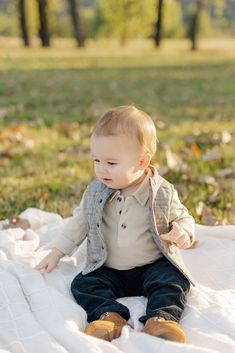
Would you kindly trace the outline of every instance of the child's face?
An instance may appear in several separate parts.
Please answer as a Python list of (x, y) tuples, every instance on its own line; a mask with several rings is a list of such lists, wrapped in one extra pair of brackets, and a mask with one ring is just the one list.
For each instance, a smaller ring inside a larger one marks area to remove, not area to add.
[(141, 153), (139, 144), (137, 139), (125, 135), (113, 136), (98, 136), (92, 135), (91, 140), (91, 154), (94, 159), (94, 168), (96, 176), (100, 181), (109, 187), (115, 189), (123, 189), (129, 186), (139, 178), (140, 178), (143, 173), (144, 169), (141, 163)]

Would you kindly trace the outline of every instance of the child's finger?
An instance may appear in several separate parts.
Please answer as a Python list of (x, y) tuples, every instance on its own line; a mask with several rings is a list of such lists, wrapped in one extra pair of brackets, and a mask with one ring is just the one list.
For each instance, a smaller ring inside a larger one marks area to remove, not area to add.
[(44, 260), (42, 261), (37, 265), (35, 267), (36, 270), (40, 270), (47, 267), (47, 262), (45, 262)]
[(171, 241), (171, 237), (170, 232), (169, 233), (165, 233), (160, 235), (161, 239), (167, 241)]
[(45, 272), (45, 268), (43, 268), (38, 271), (43, 275)]
[(190, 243), (190, 239), (189, 235), (185, 232), (183, 232), (177, 242), (177, 246), (182, 249), (184, 249), (188, 247), (189, 247)]
[(190, 239), (184, 239), (179, 243), (177, 245), (179, 248), (184, 249), (188, 248), (190, 244)]
[(44, 266), (44, 265), (40, 263), (34, 267), (36, 270), (41, 270)]
[(179, 233), (181, 229), (180, 225), (176, 222), (174, 222), (172, 223), (172, 227), (171, 231), (176, 232), (174, 233)]
[(54, 266), (55, 265), (49, 264), (47, 267), (46, 271), (48, 272), (46, 273), (49, 273), (53, 270)]
[(187, 239), (183, 236), (181, 236), (178, 240), (177, 245), (178, 247), (183, 248), (185, 244), (186, 242), (187, 244)]
[(175, 222), (173, 222), (171, 231), (167, 233), (165, 233), (159, 236), (164, 240), (172, 242), (176, 242), (180, 235), (180, 226)]

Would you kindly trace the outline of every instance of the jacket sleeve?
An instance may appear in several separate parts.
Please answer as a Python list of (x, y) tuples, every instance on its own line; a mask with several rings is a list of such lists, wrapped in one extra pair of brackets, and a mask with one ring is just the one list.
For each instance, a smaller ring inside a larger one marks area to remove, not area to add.
[(188, 210), (181, 202), (175, 189), (173, 189), (173, 194), (170, 207), (170, 213), (169, 217), (170, 221), (170, 227), (173, 222), (177, 222), (183, 230), (184, 229), (190, 236), (191, 240), (191, 244), (194, 242), (195, 238), (195, 222), (193, 217), (189, 214)]
[(79, 246), (86, 237), (87, 233), (87, 229), (88, 229), (86, 220), (83, 209), (83, 198), (80, 205), (73, 210), (73, 215), (65, 220), (64, 226), (62, 231), (52, 243), (51, 245), (59, 250), (68, 256), (77, 246)]

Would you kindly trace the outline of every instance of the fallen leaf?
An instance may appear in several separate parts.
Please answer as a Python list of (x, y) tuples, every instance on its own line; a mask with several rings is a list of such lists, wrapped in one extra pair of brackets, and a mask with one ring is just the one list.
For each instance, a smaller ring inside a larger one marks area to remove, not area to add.
[(233, 172), (232, 168), (226, 168), (224, 169), (216, 170), (215, 172), (215, 176), (220, 178), (223, 177), (227, 177), (232, 175), (233, 173)]
[(38, 194), (39, 198), (38, 203), (38, 208), (41, 209), (45, 209), (45, 205), (47, 200), (48, 200), (48, 193), (45, 191), (39, 191)]
[(232, 141), (232, 136), (227, 130), (223, 130), (221, 134), (221, 140), (223, 144), (226, 144)]
[(191, 156), (191, 152), (189, 148), (183, 147), (182, 147), (178, 149), (178, 151), (182, 156), (189, 157)]
[(162, 121), (161, 120), (157, 120), (156, 123), (157, 129), (164, 130), (166, 128), (166, 124)]
[(6, 116), (7, 118), (8, 112), (9, 112), (7, 108), (0, 108), (0, 120), (3, 120)]
[(224, 220), (226, 223), (224, 224), (235, 224), (235, 206), (230, 205), (230, 207), (227, 206), (227, 207), (224, 213)]
[(34, 140), (30, 139), (26, 140), (24, 140), (23, 143), (24, 146), (29, 149), (33, 149), (35, 145), (35, 144)]
[(38, 194), (39, 198), (45, 201), (48, 199), (48, 193), (45, 191), (39, 191)]
[(219, 190), (215, 190), (215, 192), (211, 195), (208, 197), (209, 202), (212, 203), (212, 204), (217, 202), (218, 200), (219, 202), (220, 196), (220, 192)]
[(8, 224), (3, 225), (3, 229), (6, 230), (12, 228), (20, 228), (24, 230), (25, 230), (31, 227), (31, 226), (28, 220), (22, 218), (18, 216), (14, 217), (12, 217), (8, 219)]
[(201, 201), (197, 204), (196, 208), (196, 212), (198, 216), (206, 216), (211, 214), (212, 212), (211, 208), (210, 208), (202, 201)]
[(66, 154), (63, 152), (59, 152), (57, 155), (56, 159), (59, 164), (63, 164), (65, 162), (66, 158)]
[(192, 143), (190, 148), (193, 155), (197, 157), (201, 155), (201, 150), (197, 144), (196, 143)]
[(198, 98), (194, 99), (192, 103), (197, 106), (200, 106), (205, 105), (205, 100), (202, 98)]
[(186, 136), (184, 139), (186, 146), (191, 147), (192, 144), (196, 143), (196, 138), (193, 136)]
[(222, 156), (219, 150), (217, 149), (210, 149), (212, 150), (207, 150), (205, 154), (203, 154), (202, 159), (205, 161), (220, 161), (222, 160)]
[(214, 216), (212, 215), (205, 215), (207, 216), (203, 216), (201, 220), (202, 224), (206, 225), (213, 226), (220, 224), (219, 220)]
[(16, 132), (22, 132), (24, 129), (25, 128), (23, 124), (14, 124), (10, 126), (11, 131)]
[(68, 167), (66, 169), (65, 167), (64, 174), (65, 176), (69, 177), (73, 176), (75, 172), (74, 168)]
[(218, 145), (221, 143), (221, 134), (217, 133), (213, 133), (211, 137), (211, 140), (213, 144)]
[(0, 151), (0, 156), (6, 158), (11, 158), (12, 156), (12, 154), (11, 149), (7, 149), (7, 150)]
[(168, 166), (164, 166), (160, 168), (159, 167), (158, 171), (161, 176), (165, 176), (170, 174), (171, 171), (169, 167)]
[(170, 169), (179, 170), (180, 168), (181, 162), (182, 164), (180, 157), (174, 153), (168, 148), (166, 151), (166, 157), (167, 165)]
[(200, 175), (198, 179), (199, 183), (203, 184), (212, 185), (216, 185), (216, 181), (214, 177), (212, 176), (206, 176)]
[(67, 123), (68, 122), (62, 121), (61, 120), (57, 126), (58, 131), (65, 136), (69, 137), (69, 127)]
[(180, 164), (180, 169), (182, 172), (186, 172), (189, 171), (189, 167), (187, 163), (184, 162)]
[(201, 129), (199, 127), (195, 127), (194, 125), (193, 130), (194, 131), (192, 131), (194, 136), (199, 136), (201, 133)]
[(18, 142), (22, 141), (23, 137), (22, 133), (20, 131), (16, 131), (15, 133), (10, 135), (9, 138), (10, 141), (13, 142)]
[(70, 188), (70, 190), (71, 194), (76, 196), (80, 196), (81, 192), (81, 184), (79, 183), (78, 182), (75, 186)]

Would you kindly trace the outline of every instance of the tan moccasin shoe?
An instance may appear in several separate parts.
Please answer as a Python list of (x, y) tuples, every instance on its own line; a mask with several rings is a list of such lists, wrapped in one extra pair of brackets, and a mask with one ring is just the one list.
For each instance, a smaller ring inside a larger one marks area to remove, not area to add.
[(88, 335), (108, 341), (112, 341), (113, 339), (118, 338), (121, 334), (122, 329), (125, 325), (129, 325), (125, 319), (121, 317), (122, 316), (115, 312), (108, 312), (102, 315), (101, 315), (100, 319), (92, 322), (87, 325), (84, 332)]
[(173, 341), (181, 343), (185, 343), (185, 336), (184, 332), (181, 327), (178, 323), (172, 320), (167, 320), (163, 318), (159, 317), (152, 317), (146, 321), (144, 328), (143, 327), (142, 332), (161, 338), (171, 341)]

